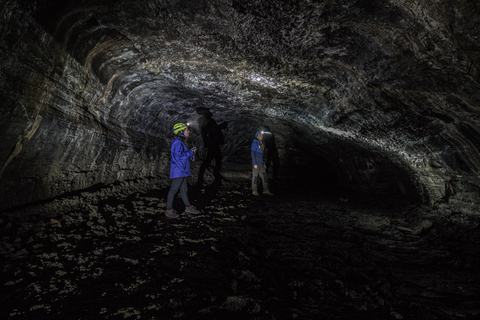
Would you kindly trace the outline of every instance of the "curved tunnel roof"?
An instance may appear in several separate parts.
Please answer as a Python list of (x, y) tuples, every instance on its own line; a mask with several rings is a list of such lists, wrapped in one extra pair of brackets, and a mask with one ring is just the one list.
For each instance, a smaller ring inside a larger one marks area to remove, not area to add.
[[(21, 1), (6, 1), (3, 12), (8, 29), (3, 30), (2, 82), (7, 90), (3, 97), (7, 105), (1, 110), (5, 125), (0, 133), (8, 147), (1, 150), (3, 184), (17, 194), (24, 187), (13, 180), (20, 170), (26, 185), (37, 182), (32, 200), (86, 187), (101, 181), (110, 182), (127, 178), (161, 174), (167, 163), (169, 135), (172, 123), (187, 121), (195, 123), (197, 106), (210, 108), (216, 120), (230, 122), (223, 153), (228, 161), (242, 160), (255, 131), (266, 124), (271, 128), (287, 160), (307, 166), (320, 163), (337, 173), (335, 179), (344, 185), (359, 184), (359, 189), (397, 191), (420, 197), (432, 203), (444, 199), (453, 180), (478, 188), (478, 173), (480, 166), (478, 56), (478, 4), (468, 1), (411, 5), (410, 1), (225, 1), (221, 0), (207, 1)], [(39, 157), (45, 161), (32, 164)]]

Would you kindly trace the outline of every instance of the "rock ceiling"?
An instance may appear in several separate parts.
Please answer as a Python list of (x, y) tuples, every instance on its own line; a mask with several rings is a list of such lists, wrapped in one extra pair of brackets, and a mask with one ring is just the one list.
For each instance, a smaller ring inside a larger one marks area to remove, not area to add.
[(98, 184), (165, 174), (168, 166), (168, 145), (172, 123), (187, 121), (196, 122), (195, 107), (210, 107), (216, 120), (229, 122), (224, 153), (226, 162), (248, 161), (248, 149), (254, 132), (261, 126), (269, 126), (275, 134), (285, 162), (305, 166), (306, 170), (319, 163), (335, 173), (335, 182), (342, 186), (369, 192), (385, 192), (416, 196), (430, 204), (446, 201), (459, 206), (474, 205), (479, 199), (480, 140), (479, 123), (479, 3), (475, 1), (370, 0), (290, 1), (214, 0), (162, 1), (158, 0), (114, 1), (6, 0), (1, 12), (1, 71), (2, 98), (0, 135), (3, 139), (0, 153), (2, 197), (12, 199), (10, 205), (43, 199)]

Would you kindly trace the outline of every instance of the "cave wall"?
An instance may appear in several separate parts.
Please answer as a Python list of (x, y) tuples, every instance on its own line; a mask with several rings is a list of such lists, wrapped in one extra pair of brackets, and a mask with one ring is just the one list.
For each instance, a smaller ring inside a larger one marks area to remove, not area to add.
[[(39, 1), (7, 0), (1, 10), (1, 110), (0, 187), (1, 209), (51, 197), (97, 184), (152, 176), (167, 177), (171, 124), (185, 120), (196, 121), (195, 106), (211, 107), (217, 121), (230, 121), (224, 148), (225, 161), (248, 161), (248, 149), (253, 133), (261, 125), (269, 125), (275, 133), (285, 164), (313, 165), (316, 157), (332, 172), (333, 181), (342, 188), (373, 193), (398, 193), (418, 197), (425, 203), (454, 205), (460, 210), (474, 211), (479, 201), (480, 170), (478, 42), (478, 4), (471, 1), (328, 1), (109, 1)], [(194, 138), (193, 143), (201, 147), (200, 139)]]
[(129, 99), (120, 92), (116, 92), (114, 100), (106, 101), (105, 97), (109, 89), (87, 66), (80, 63), (69, 54), (62, 45), (48, 33), (30, 16), (17, 7), (13, 0), (3, 9), (2, 56), (2, 102), (0, 133), (2, 139), (0, 151), (0, 199), (4, 199), (0, 205), (2, 209), (12, 206), (49, 198), (65, 193), (86, 188), (98, 184), (106, 184), (133, 178), (166, 175), (166, 141), (138, 131), (134, 132), (114, 113), (118, 106)]

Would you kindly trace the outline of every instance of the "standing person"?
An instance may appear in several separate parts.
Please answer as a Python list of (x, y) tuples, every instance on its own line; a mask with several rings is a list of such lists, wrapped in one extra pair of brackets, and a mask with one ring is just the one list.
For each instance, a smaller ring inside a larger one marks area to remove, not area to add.
[(268, 174), (270, 168), (273, 168), (273, 182), (276, 182), (278, 177), (278, 172), (280, 163), (278, 149), (277, 150), (274, 134), (270, 130), (269, 126), (265, 126), (264, 139), (264, 144), (267, 150), (266, 161), (266, 170)]
[(267, 177), (266, 168), (263, 157), (264, 157), (264, 153), (263, 134), (260, 132), (256, 132), (255, 137), (252, 143), (251, 148), (252, 166), (253, 164), (252, 173), (252, 193), (255, 197), (259, 195), (258, 190), (258, 176), (260, 175), (263, 185), (263, 194), (268, 195), (273, 195), (268, 188), (268, 181)]
[(197, 149), (194, 146), (192, 149), (188, 149), (187, 139), (190, 135), (190, 131), (186, 124), (182, 123), (178, 123), (174, 125), (173, 130), (176, 137), (171, 142), (171, 154), (170, 175), (170, 179), (172, 179), (172, 183), (167, 198), (167, 206), (165, 214), (167, 218), (178, 218), (179, 216), (173, 208), (173, 201), (175, 196), (179, 189), (181, 194), (182, 199), (185, 205), (185, 212), (193, 214), (201, 214), (189, 201), (187, 192), (188, 188), (187, 183), (187, 177), (190, 176), (190, 160), (195, 154)]
[(220, 174), (222, 162), (222, 155), (220, 147), (225, 143), (222, 130), (228, 128), (228, 122), (224, 122), (219, 124), (212, 118), (212, 114), (208, 108), (200, 107), (196, 109), (197, 114), (202, 116), (199, 120), (199, 124), (204, 146), (207, 150), (206, 156), (199, 170), (197, 185), (201, 187), (204, 181), (204, 174), (213, 159), (215, 162), (214, 170), (213, 170), (215, 181), (221, 181), (221, 174)]

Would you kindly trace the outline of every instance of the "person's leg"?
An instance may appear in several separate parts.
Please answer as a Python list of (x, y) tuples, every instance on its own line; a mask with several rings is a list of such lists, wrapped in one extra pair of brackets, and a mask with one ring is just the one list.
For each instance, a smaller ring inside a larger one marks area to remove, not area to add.
[(199, 185), (203, 184), (204, 178), (204, 174), (206, 170), (210, 164), (213, 159), (213, 154), (211, 148), (208, 148), (207, 151), (206, 156), (199, 169), (199, 171), (197, 183)]
[(196, 206), (191, 205), (190, 201), (189, 203), (188, 192), (187, 194), (188, 188), (187, 181), (187, 177), (185, 177), (180, 187), (181, 196), (183, 201), (185, 205), (185, 211), (186, 213), (195, 214), (200, 214), (201, 212), (194, 207)]
[(168, 194), (167, 197), (167, 208), (165, 214), (167, 218), (178, 218), (179, 216), (173, 208), (173, 201), (176, 194), (180, 187), (181, 183), (181, 178), (174, 178), (173, 180), (172, 178), (172, 183)]
[(181, 183), (180, 187), (180, 191), (182, 199), (186, 207), (190, 207), (191, 205), (189, 201), (188, 195), (187, 192), (188, 190), (187, 179), (188, 178), (184, 177)]
[(260, 165), (257, 165), (257, 168), (254, 168), (252, 165), (252, 192), (254, 193), (258, 192), (258, 177)]
[(220, 146), (216, 146), (214, 150), (213, 149), (214, 154), (215, 164), (214, 171), (214, 175), (215, 179), (220, 179), (221, 177), (220, 173), (222, 164), (222, 156), (220, 148)]
[(180, 187), (182, 183), (182, 179), (185, 179), (183, 178), (174, 178), (173, 177), (172, 182), (167, 198), (167, 210), (171, 210), (173, 207), (173, 202), (175, 194), (176, 194)]
[(262, 180), (263, 186), (263, 193), (270, 194), (268, 184), (268, 179), (266, 170), (264, 166), (259, 166), (259, 170), (258, 174), (259, 174)]

